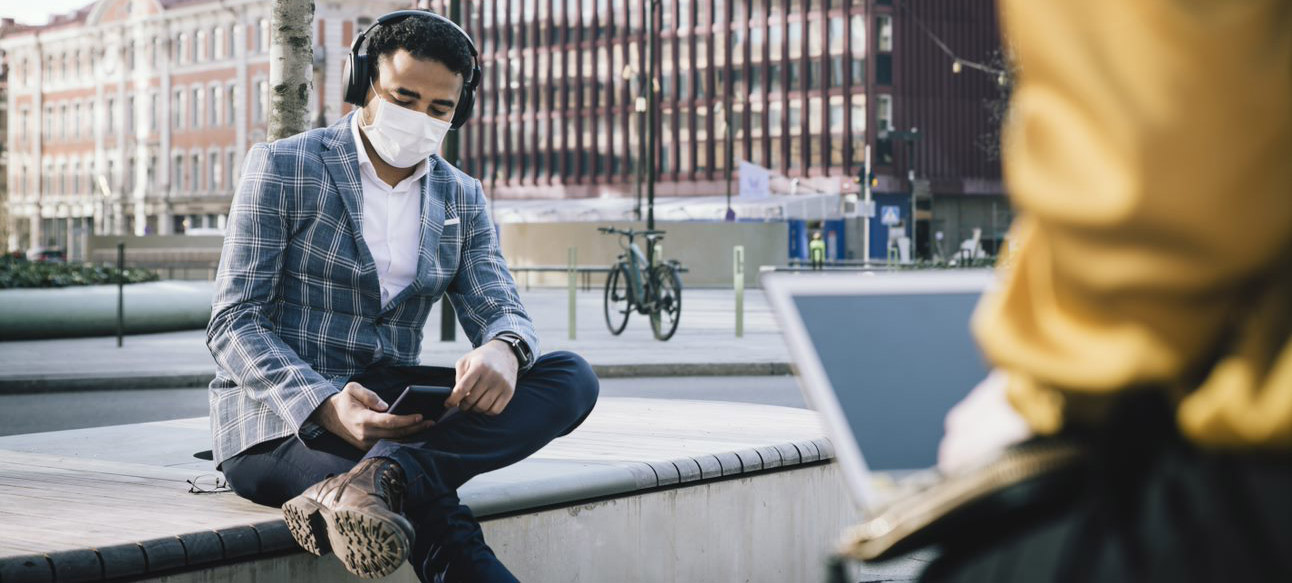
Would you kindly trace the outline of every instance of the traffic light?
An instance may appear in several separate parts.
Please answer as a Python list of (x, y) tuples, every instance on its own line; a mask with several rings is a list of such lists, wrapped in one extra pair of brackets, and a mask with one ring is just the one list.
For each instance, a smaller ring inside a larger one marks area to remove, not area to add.
[(858, 175), (853, 181), (860, 184), (864, 181), (869, 184), (871, 188), (878, 187), (878, 181), (875, 173), (872, 169), (868, 169), (863, 163)]

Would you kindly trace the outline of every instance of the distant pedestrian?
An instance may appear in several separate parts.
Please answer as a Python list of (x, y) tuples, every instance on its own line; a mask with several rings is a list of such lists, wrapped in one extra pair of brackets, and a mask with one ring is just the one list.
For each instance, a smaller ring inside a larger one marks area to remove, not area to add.
[(809, 243), (809, 253), (812, 270), (817, 271), (823, 270), (826, 254), (826, 245), (821, 233), (819, 230), (813, 232), (811, 240)]

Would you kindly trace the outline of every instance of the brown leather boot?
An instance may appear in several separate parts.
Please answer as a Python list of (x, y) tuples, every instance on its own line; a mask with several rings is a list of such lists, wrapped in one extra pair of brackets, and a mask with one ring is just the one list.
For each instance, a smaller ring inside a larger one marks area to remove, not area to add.
[(284, 517), (292, 535), (305, 550), (319, 557), (333, 549), (348, 571), (362, 578), (383, 577), (395, 571), (407, 558), (414, 536), (412, 524), (401, 514), (405, 487), (403, 471), (395, 462), (386, 458), (370, 458), (362, 461), (348, 473), (324, 479), (283, 505)]

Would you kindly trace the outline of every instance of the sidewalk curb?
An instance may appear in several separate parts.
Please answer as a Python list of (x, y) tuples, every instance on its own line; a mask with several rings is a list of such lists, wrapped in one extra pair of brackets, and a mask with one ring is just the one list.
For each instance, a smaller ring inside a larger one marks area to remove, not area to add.
[[(106, 391), (175, 388), (205, 388), (215, 376), (211, 373), (194, 372), (150, 375), (101, 375), (95, 374), (0, 378), (0, 395), (11, 395), (82, 391)], [(639, 364), (593, 364), (592, 368), (600, 378), (710, 376), (783, 376), (793, 374), (791, 364), (784, 362), (758, 362), (754, 363), (661, 363)]]

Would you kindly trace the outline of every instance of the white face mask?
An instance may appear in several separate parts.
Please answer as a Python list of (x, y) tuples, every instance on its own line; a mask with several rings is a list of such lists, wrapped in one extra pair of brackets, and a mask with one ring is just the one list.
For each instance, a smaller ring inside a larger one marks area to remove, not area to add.
[(438, 151), (451, 126), (449, 123), (389, 102), (376, 94), (368, 106), (374, 108), (372, 124), (359, 123), (373, 148), (384, 161), (396, 168), (408, 168), (416, 165)]

